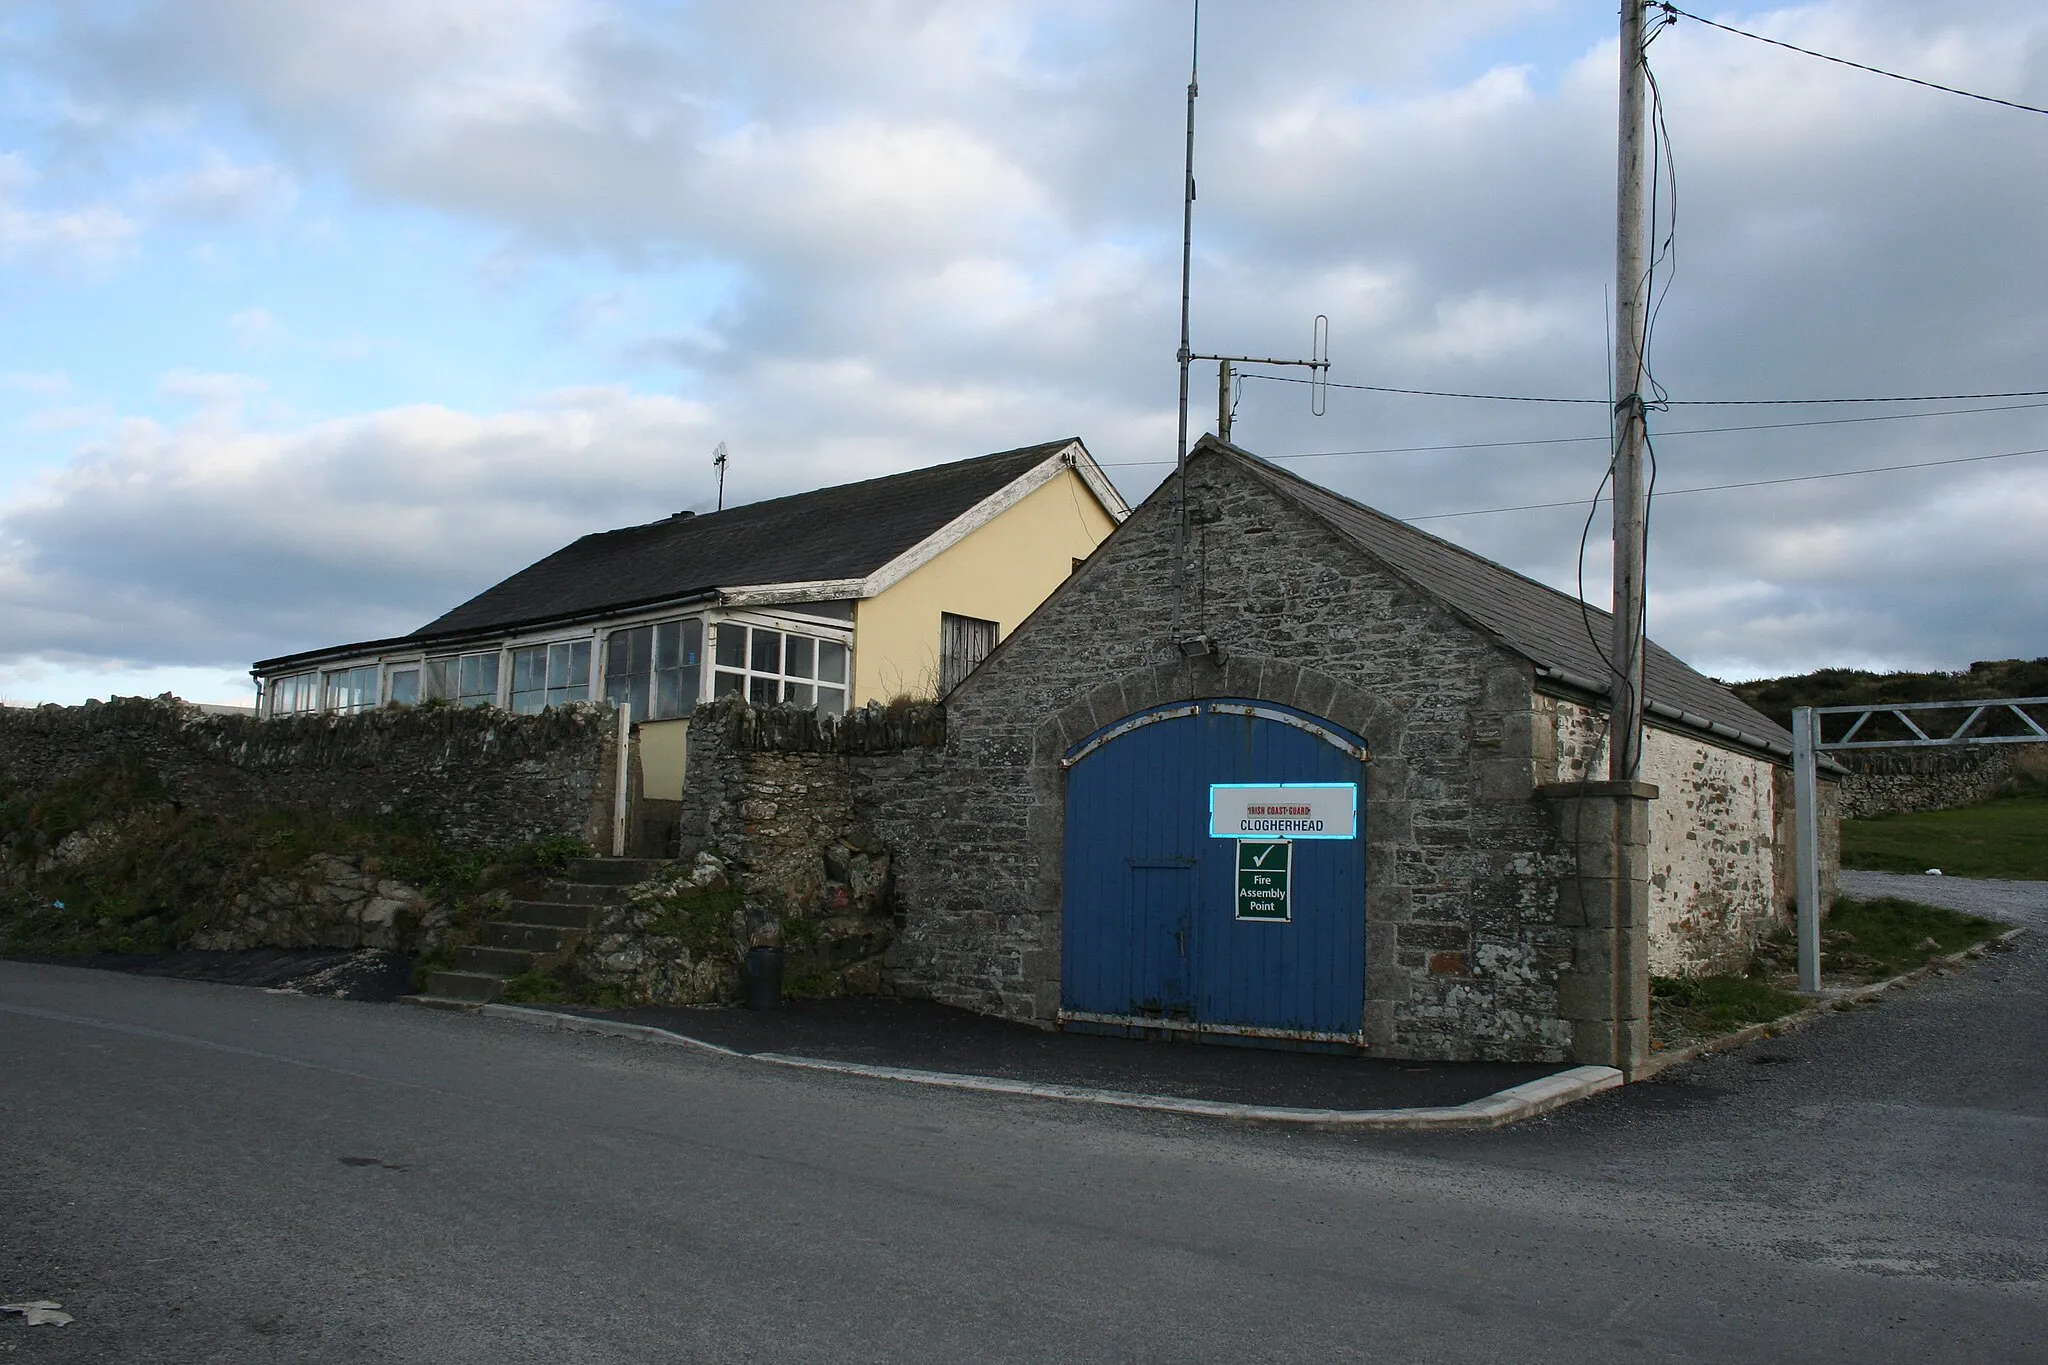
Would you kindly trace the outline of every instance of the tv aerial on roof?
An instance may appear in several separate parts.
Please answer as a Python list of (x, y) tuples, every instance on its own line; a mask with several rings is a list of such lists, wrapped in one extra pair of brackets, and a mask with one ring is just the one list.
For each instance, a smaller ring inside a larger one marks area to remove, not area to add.
[(729, 456), (726, 444), (722, 439), (714, 449), (712, 461), (715, 468), (717, 480), (717, 495), (716, 510), (722, 511), (724, 482)]
[(1309, 368), (1311, 413), (1321, 417), (1326, 411), (1329, 362), (1328, 350), (1329, 318), (1319, 313), (1314, 320), (1309, 359), (1193, 353), (1190, 344), (1190, 301), (1192, 212), (1197, 193), (1194, 174), (1195, 102), (1198, 96), (1199, 16), (1200, 0), (1193, 0), (1190, 82), (1187, 89), (1186, 154), (1184, 181), (1183, 246), (1181, 281), (1181, 325), (1178, 355), (1180, 378), (1177, 477), (1184, 482), (1187, 441), (1190, 365), (1197, 360), (1218, 362), (1218, 438), (1228, 442), (1231, 437), (1231, 393), (1233, 366), (1246, 364)]

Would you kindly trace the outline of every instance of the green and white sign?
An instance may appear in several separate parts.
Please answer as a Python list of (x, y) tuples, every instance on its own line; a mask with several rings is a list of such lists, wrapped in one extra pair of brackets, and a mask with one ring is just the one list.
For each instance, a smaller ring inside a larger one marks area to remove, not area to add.
[(1291, 842), (1240, 840), (1237, 845), (1236, 919), (1286, 922), (1290, 919), (1289, 894)]

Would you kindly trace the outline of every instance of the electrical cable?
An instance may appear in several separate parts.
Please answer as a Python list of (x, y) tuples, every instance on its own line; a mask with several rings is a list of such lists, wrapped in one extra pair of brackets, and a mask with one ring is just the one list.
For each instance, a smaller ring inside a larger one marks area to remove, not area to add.
[[(1824, 398), (1742, 399), (1707, 399), (1669, 400), (1668, 406), (1796, 406), (1975, 401), (2020, 398), (2048, 397), (2046, 390)], [(1330, 388), (1413, 396), (1541, 404), (1600, 405), (1606, 401), (1598, 398), (1519, 395), (1393, 387), (1326, 381)], [(1313, 380), (1246, 371), (1241, 377), (1277, 383), (1308, 384)]]
[[(1748, 433), (1774, 430), (1911, 420), (1977, 413), (1993, 413), (2048, 408), (2048, 402), (1941, 410), (1698, 428), (1673, 428), (1662, 432), (1665, 437), (1711, 434)], [(1483, 442), (1472, 442), (1308, 452), (1261, 456), (1274, 461), (1549, 446), (1611, 441), (1611, 436), (1598, 435)], [(1102, 468), (1151, 466), (1173, 464), (1173, 460), (1099, 461)]]
[(1732, 34), (1818, 59), (1911, 84), (2025, 112), (2048, 115), (2048, 109), (1969, 91), (1910, 76), (1814, 50), (1707, 19), (1660, 0), (1653, 0), (1654, 7), (1664, 12), (1667, 27), (1681, 17)]
[[(2048, 454), (2048, 447), (1810, 474), (1667, 489), (1660, 495), (1667, 498), (1680, 495), (1780, 485), (1939, 467)], [(1577, 498), (1559, 501), (1468, 510), (1398, 518), (1407, 523), (1460, 517), (1581, 506), (1584, 500)], [(1605, 502), (1603, 480), (1601, 493), (1596, 495), (1596, 500)]]

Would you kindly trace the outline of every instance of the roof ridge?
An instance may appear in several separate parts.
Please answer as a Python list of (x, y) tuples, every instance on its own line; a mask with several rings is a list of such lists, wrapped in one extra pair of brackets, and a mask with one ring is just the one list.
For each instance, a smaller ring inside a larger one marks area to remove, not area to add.
[[(1056, 440), (1032, 444), (933, 465), (926, 465), (848, 482), (792, 492), (703, 513), (692, 512), (692, 518), (711, 519), (739, 512), (771, 508), (790, 501), (866, 488), (894, 480), (939, 473), (979, 463), (990, 462), (1043, 451), (1048, 455), (1082, 441), (1078, 435)], [(676, 519), (676, 513), (647, 522), (587, 533), (578, 541), (665, 526)]]

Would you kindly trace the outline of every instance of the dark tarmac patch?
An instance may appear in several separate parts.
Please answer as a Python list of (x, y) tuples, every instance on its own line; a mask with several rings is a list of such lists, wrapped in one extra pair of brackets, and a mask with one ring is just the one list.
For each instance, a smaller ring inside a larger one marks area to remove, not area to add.
[(976, 1075), (1010, 1080), (1231, 1102), (1338, 1110), (1459, 1105), (1565, 1069), (1568, 1064), (1505, 1062), (1430, 1063), (1401, 1059), (1050, 1031), (925, 1001), (884, 996), (788, 1002), (780, 1009), (762, 1012), (728, 1007), (636, 1007), (621, 1009), (549, 1006), (558, 1012), (651, 1025), (745, 1053), (766, 1052), (872, 1065)]

